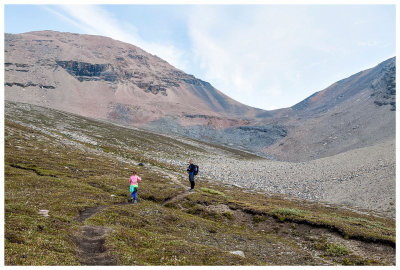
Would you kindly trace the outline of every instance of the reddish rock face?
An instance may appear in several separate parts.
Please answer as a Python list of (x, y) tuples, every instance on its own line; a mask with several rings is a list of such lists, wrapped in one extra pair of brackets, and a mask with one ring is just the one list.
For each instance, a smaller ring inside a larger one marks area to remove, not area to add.
[[(214, 120), (206, 123), (215, 126), (226, 126), (237, 122), (236, 118), (251, 117), (261, 111), (239, 103), (223, 94), (207, 83), (175, 68), (163, 60), (132, 45), (104, 37), (47, 31), (41, 31), (15, 35), (5, 34), (5, 96), (7, 100), (24, 102), (67, 111), (86, 116), (120, 122), (130, 125), (143, 125), (168, 115), (186, 123), (188, 119), (185, 115), (205, 115)], [(203, 124), (204, 119), (190, 118), (192, 125)]]

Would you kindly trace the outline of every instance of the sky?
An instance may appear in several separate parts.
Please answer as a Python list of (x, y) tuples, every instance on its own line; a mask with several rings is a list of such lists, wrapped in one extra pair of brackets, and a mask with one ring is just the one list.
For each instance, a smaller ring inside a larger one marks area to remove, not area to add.
[(174, 66), (184, 71), (210, 83), (225, 94), (244, 104), (268, 110), (290, 107), (316, 92), (322, 90), (335, 82), (365, 69), (370, 68), (395, 55), (395, 5), (141, 5), (21, 5), (5, 4), (4, 9), (4, 32), (9, 33), (21, 33), (40, 30), (51, 30), (87, 34), (102, 35), (133, 44), (164, 59)]

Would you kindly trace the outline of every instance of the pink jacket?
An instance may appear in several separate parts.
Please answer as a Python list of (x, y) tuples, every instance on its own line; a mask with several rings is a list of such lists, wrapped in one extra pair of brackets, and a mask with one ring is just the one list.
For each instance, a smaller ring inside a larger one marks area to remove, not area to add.
[(135, 185), (137, 186), (139, 181), (141, 181), (141, 178), (140, 177), (136, 175), (132, 175), (129, 180), (130, 184), (131, 185)]

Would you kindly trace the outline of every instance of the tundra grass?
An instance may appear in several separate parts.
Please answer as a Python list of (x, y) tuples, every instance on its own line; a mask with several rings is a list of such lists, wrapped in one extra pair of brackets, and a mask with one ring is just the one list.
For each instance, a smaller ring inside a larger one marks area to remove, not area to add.
[(315, 203), (293, 199), (289, 200), (279, 196), (267, 196), (255, 193), (225, 192), (228, 196), (234, 198), (228, 201), (231, 208), (242, 210), (255, 215), (268, 215), (274, 217), (283, 222), (283, 221), (308, 224), (312, 226), (325, 227), (338, 232), (347, 238), (359, 239), (374, 242), (382, 242), (395, 246), (395, 221), (391, 219), (370, 215), (366, 215), (338, 208), (334, 209), (322, 206)]
[(222, 192), (208, 188), (202, 187), (204, 188), (200, 188), (200, 190), (208, 193), (213, 194), (224, 196), (226, 195)]
[[(287, 234), (281, 233), (284, 223), (303, 223), (318, 227), (325, 227), (336, 230), (346, 238), (356, 238), (367, 241), (383, 242), (395, 245), (395, 224), (393, 220), (355, 213), (350, 211), (331, 208), (312, 203), (253, 193), (243, 192), (239, 189), (201, 181), (196, 183), (196, 192), (189, 194), (184, 198), (165, 207), (161, 204), (186, 190), (164, 176), (161, 170), (177, 170), (179, 166), (173, 165), (169, 166), (148, 157), (162, 145), (164, 137), (150, 133), (143, 133), (95, 121), (59, 113), (38, 119), (34, 126), (57, 125), (62, 117), (68, 117), (62, 122), (89, 136), (89, 129), (96, 130), (96, 136), (101, 137), (104, 151), (99, 151), (95, 146), (28, 127), (6, 119), (5, 126), (5, 265), (78, 265), (77, 251), (71, 236), (82, 225), (77, 220), (78, 214), (86, 208), (102, 205), (109, 207), (87, 220), (86, 224), (107, 226), (113, 229), (107, 239), (106, 246), (121, 265), (306, 265), (323, 263), (299, 246), (296, 239)], [(123, 205), (129, 196), (128, 179), (132, 170), (136, 170), (143, 180), (139, 185), (138, 205)], [(337, 264), (384, 264), (378, 261), (349, 254), (338, 257)], [(277, 219), (274, 232), (258, 230), (253, 226), (263, 225), (270, 221), (268, 217)], [(210, 206), (227, 205), (231, 211), (223, 213), (212, 212), (206, 208)], [(236, 219), (235, 214), (238, 210), (251, 216), (249, 224)], [(137, 166), (137, 160), (145, 160), (163, 169), (155, 172), (150, 166)], [(38, 215), (40, 209), (49, 209), (49, 218)], [(234, 250), (243, 250), (246, 258), (229, 253)], [(179, 145), (179, 141), (172, 141), (166, 149)], [(22, 116), (18, 121), (28, 121)], [(130, 162), (129, 157), (134, 157), (135, 162)], [(292, 256), (282, 256), (286, 252)]]

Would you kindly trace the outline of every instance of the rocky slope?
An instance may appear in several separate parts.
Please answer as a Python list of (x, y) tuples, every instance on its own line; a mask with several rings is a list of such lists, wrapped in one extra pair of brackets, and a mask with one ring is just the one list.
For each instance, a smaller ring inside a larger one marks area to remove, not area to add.
[(219, 143), (244, 150), (248, 150), (262, 156), (277, 160), (298, 162), (319, 159), (362, 147), (371, 146), (395, 138), (395, 58), (392, 58), (372, 68), (358, 73), (350, 77), (335, 83), (292, 107), (268, 112), (261, 114), (249, 121), (246, 125), (231, 127), (221, 130), (216, 130), (209, 126), (194, 125), (189, 127), (184, 127), (172, 118), (166, 118), (152, 122), (148, 127), (156, 131), (168, 132), (208, 141)]
[(221, 144), (252, 152), (272, 159), (301, 162), (334, 155), (362, 147), (370, 146), (395, 138), (395, 58), (391, 58), (375, 67), (358, 73), (348, 78), (335, 83), (292, 107), (273, 111), (260, 110), (238, 103), (217, 90), (210, 84), (173, 67), (158, 57), (147, 53), (138, 47), (104, 37), (47, 31), (42, 31), (15, 35), (5, 34), (5, 99), (44, 106), (129, 126), (139, 126), (159, 132), (184, 136)]
[(177, 117), (184, 123), (186, 118), (201, 123), (209, 120), (217, 127), (225, 127), (242, 123), (236, 116), (252, 116), (258, 111), (233, 100), (214, 88), (208, 83), (185, 73), (171, 66), (167, 62), (132, 45), (104, 37), (47, 31), (42, 31), (15, 35), (5, 34), (5, 99), (19, 101), (59, 109), (89, 117), (105, 119), (130, 125), (143, 125), (166, 115)]
[(391, 58), (372, 68), (358, 73), (348, 78), (337, 82), (290, 108), (282, 111), (281, 115), (271, 122), (277, 121), (287, 127), (289, 135), (262, 151), (273, 155), (279, 159), (294, 161), (302, 161), (330, 156), (362, 147), (369, 146), (395, 138), (395, 99), (396, 95), (395, 86), (395, 58)]

